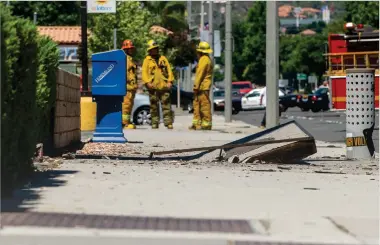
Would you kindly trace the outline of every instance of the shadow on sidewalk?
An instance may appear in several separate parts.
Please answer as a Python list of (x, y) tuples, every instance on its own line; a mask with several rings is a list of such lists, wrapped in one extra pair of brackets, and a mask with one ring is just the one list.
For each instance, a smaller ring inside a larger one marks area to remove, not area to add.
[(17, 189), (12, 192), (12, 196), (8, 197), (3, 197), (1, 200), (1, 212), (23, 212), (27, 211), (31, 208), (38, 203), (38, 199), (40, 198), (40, 193), (43, 188), (59, 187), (65, 185), (67, 181), (58, 179), (60, 176), (67, 175), (71, 175), (77, 173), (77, 171), (55, 170), (48, 170), (50, 171), (36, 173), (24, 186)]

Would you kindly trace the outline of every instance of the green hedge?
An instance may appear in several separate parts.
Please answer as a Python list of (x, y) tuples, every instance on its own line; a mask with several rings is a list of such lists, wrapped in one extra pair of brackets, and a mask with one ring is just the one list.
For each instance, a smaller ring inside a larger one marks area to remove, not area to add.
[(48, 133), (49, 127), (49, 114), (54, 104), (56, 85), (55, 73), (58, 66), (58, 51), (57, 47), (52, 40), (45, 38), (39, 36), (36, 28), (30, 21), (12, 16), (9, 9), (0, 4), (1, 34), (1, 87), (2, 91), (1, 101), (2, 111), (1, 136), (2, 140), (1, 149), (1, 172), (2, 188), (12, 187), (15, 182), (33, 169), (31, 160), (35, 151), (36, 144), (44, 140)]

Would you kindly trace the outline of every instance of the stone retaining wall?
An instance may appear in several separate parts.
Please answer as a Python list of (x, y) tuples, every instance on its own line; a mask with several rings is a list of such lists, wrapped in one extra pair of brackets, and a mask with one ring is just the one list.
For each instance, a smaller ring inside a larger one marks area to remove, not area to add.
[(73, 74), (58, 68), (57, 75), (56, 104), (55, 108), (54, 123), (54, 148), (62, 148), (67, 146), (74, 142), (78, 142), (81, 140), (80, 121), (80, 102), (81, 98), (80, 89), (80, 79), (79, 75)]

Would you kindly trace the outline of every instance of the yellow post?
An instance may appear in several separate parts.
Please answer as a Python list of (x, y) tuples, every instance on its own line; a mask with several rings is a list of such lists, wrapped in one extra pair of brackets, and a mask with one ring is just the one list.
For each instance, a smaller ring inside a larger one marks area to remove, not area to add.
[(354, 64), (354, 68), (356, 68), (357, 64), (356, 58), (356, 54), (354, 54), (353, 57), (354, 61), (353, 59)]
[(366, 68), (370, 68), (369, 59), (368, 54), (365, 54), (365, 62)]
[(344, 55), (340, 55), (341, 59), (341, 70), (343, 73), (344, 69)]
[(81, 97), (81, 131), (91, 131), (95, 130), (96, 126), (96, 103), (92, 101), (92, 97)]
[(328, 69), (329, 71), (330, 74), (332, 70), (332, 64), (331, 57), (332, 56), (328, 55), (328, 59), (329, 67)]

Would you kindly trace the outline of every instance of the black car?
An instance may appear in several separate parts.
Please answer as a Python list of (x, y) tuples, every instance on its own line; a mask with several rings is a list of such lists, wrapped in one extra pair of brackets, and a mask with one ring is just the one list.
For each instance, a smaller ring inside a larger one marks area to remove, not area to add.
[[(223, 90), (217, 90), (219, 91), (214, 91), (214, 110), (217, 111), (224, 111), (225, 102), (224, 97), (225, 99), (225, 91)], [(241, 100), (242, 96), (236, 90), (232, 90), (232, 113), (234, 114), (238, 114), (242, 109), (242, 104)]]
[(314, 93), (306, 95), (298, 95), (297, 102), (298, 100), (298, 105), (301, 109), (303, 111), (307, 111), (312, 110), (312, 112), (318, 112), (322, 110), (325, 111), (329, 110), (329, 97), (328, 92), (329, 94), (329, 89), (327, 88), (318, 88)]
[(297, 95), (293, 94), (287, 94), (289, 95), (280, 96), (279, 99), (279, 103), (283, 106), (283, 110), (285, 111), (290, 107), (294, 107), (298, 106), (297, 99)]
[[(193, 101), (194, 93), (192, 92), (185, 91), (181, 89), (180, 90), (180, 100), (181, 106), (183, 109), (184, 110), (191, 110)], [(175, 85), (173, 85), (171, 91), (171, 104), (173, 105), (177, 105), (177, 91), (178, 87)]]

